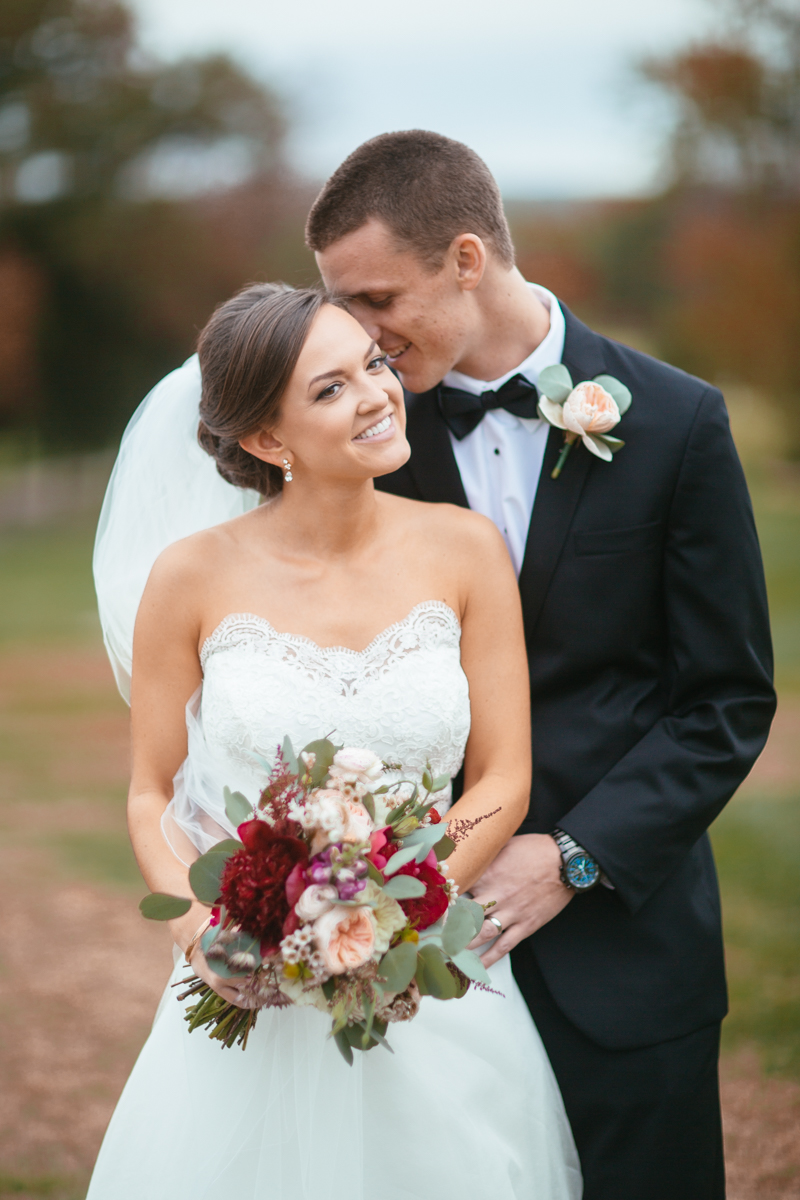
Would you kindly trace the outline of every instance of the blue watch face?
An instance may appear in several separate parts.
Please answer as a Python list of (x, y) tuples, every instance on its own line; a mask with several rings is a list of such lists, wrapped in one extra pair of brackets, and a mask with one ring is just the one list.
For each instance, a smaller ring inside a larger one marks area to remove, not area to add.
[(565, 869), (565, 873), (570, 884), (577, 889), (586, 889), (592, 886), (597, 882), (600, 872), (599, 867), (595, 860), (585, 853), (580, 853), (571, 858)]

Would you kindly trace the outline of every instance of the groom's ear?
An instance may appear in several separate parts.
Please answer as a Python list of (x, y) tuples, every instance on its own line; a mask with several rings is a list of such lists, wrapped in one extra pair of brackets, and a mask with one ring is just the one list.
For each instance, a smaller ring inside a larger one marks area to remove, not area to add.
[(239, 440), (239, 444), (246, 452), (263, 461), (282, 468), (283, 460), (287, 455), (286, 445), (273, 432), (261, 429)]
[(487, 250), (484, 242), (478, 235), (470, 233), (463, 233), (453, 239), (448, 254), (455, 268), (459, 287), (464, 291), (474, 290), (480, 283), (485, 273), (487, 262)]

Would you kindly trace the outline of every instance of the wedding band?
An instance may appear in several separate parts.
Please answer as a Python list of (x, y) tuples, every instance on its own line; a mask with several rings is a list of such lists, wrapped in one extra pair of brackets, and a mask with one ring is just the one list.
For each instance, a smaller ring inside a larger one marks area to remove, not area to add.
[(494, 916), (488, 916), (488, 921), (494, 924), (498, 930), (499, 933), (502, 934), (504, 930), (502, 925), (498, 918)]

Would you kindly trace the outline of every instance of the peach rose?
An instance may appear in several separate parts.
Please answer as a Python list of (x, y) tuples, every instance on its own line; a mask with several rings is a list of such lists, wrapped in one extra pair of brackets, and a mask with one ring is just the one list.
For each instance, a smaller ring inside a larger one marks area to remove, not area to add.
[(365, 906), (350, 908), (335, 906), (316, 920), (313, 926), (316, 944), (327, 969), (335, 975), (354, 969), (368, 961), (372, 955), (375, 941), (375, 927), (369, 908)]
[(598, 457), (607, 461), (612, 460), (612, 451), (599, 435), (608, 433), (621, 419), (620, 409), (613, 396), (599, 384), (593, 381), (587, 381), (577, 385), (569, 394), (563, 404), (559, 404), (542, 395), (539, 401), (539, 412), (549, 423), (565, 431), (568, 443), (579, 437), (588, 450)]
[(371, 819), (367, 811), (361, 803), (347, 800), (345, 804), (347, 818), (344, 830), (343, 841), (351, 843), (369, 842), (374, 827)]
[(620, 421), (620, 413), (616, 402), (609, 392), (596, 382), (586, 381), (576, 386), (567, 398), (562, 407), (563, 421), (567, 429), (581, 436), (587, 433), (607, 433)]

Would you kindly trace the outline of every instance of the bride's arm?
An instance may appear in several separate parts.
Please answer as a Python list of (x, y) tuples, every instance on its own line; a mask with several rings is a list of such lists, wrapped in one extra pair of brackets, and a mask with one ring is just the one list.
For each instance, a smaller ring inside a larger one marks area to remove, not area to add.
[[(198, 651), (200, 620), (197, 597), (201, 594), (201, 571), (191, 544), (179, 543), (163, 554), (153, 569), (138, 612), (134, 636), (131, 696), (132, 772), (128, 803), (128, 826), (133, 849), (142, 874), (150, 890), (191, 898), (187, 867), (173, 854), (162, 833), (161, 818), (173, 793), (173, 779), (188, 753), (185, 705), (202, 680)], [(186, 916), (169, 922), (174, 941), (183, 951), (209, 914), (209, 909), (195, 901)], [(192, 968), (226, 999), (234, 1001), (238, 990), (235, 981), (224, 980), (209, 969), (199, 948), (192, 953)]]
[(507, 549), (494, 524), (476, 514), (460, 512), (459, 548), (462, 589), (462, 665), (468, 680), (472, 721), (465, 759), (464, 793), (447, 815), (451, 821), (473, 820), (491, 812), (459, 843), (449, 862), (450, 872), (462, 891), (469, 888), (512, 836), (528, 812), (531, 776), (531, 752), (529, 680), (519, 591)]

